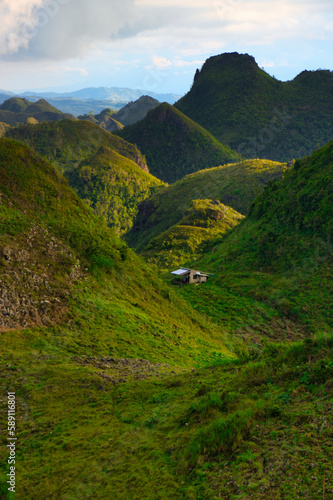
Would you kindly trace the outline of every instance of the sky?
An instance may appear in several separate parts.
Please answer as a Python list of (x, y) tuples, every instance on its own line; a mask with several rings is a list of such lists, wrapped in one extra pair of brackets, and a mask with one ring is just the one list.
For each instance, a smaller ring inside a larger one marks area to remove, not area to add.
[(332, 51), (333, 33), (333, 0), (96, 0), (0, 0), (0, 88), (13, 91), (33, 89), (74, 90), (87, 87), (127, 87), (162, 93), (172, 92), (181, 95), (187, 92), (191, 86), (196, 68), (200, 68), (208, 57), (227, 52), (247, 53), (254, 56), (259, 66), (278, 79), (284, 81), (292, 79), (303, 70), (333, 69)]

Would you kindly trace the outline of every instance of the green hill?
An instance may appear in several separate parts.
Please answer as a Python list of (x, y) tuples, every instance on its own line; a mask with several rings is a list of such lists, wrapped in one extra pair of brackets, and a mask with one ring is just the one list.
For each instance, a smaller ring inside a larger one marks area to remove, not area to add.
[(23, 141), (44, 157), (52, 161), (67, 178), (72, 186), (107, 224), (121, 233), (130, 228), (137, 213), (137, 205), (164, 184), (149, 173), (144, 158), (136, 147), (102, 129), (97, 125), (87, 121), (80, 121), (74, 122), (67, 120), (57, 123), (47, 123), (33, 126), (25, 125), (12, 130), (7, 135), (11, 137)]
[(333, 75), (329, 70), (304, 71), (292, 81), (282, 82), (269, 75), (259, 68), (253, 57), (246, 54), (228, 53), (207, 59), (201, 70), (197, 70), (191, 90), (174, 105), (178, 109), (207, 129), (223, 143), (238, 151), (246, 158), (260, 157), (280, 161), (286, 161), (310, 154), (321, 145), (326, 144), (333, 136), (333, 97), (332, 93)]
[(106, 108), (98, 114), (94, 115), (92, 114), (87, 114), (78, 116), (78, 120), (86, 120), (91, 121), (99, 125), (106, 130), (112, 133), (117, 130), (121, 130), (124, 126), (123, 124), (116, 120), (114, 116), (116, 112), (110, 108)]
[(149, 96), (141, 96), (139, 99), (133, 102), (133, 101), (127, 104), (117, 112), (114, 118), (120, 122), (125, 126), (127, 125), (131, 125), (139, 121), (144, 119), (149, 111), (155, 108), (160, 104), (159, 101)]
[(106, 224), (114, 228), (121, 233), (130, 229), (137, 213), (137, 207), (139, 203), (154, 193), (159, 188), (165, 184), (142, 169), (133, 161), (121, 155), (112, 149), (102, 146), (97, 153), (82, 161), (77, 168), (67, 173), (67, 178), (80, 197), (90, 204), (96, 214), (102, 217)]
[(218, 200), (223, 204), (231, 207), (241, 214), (246, 215), (253, 201), (263, 190), (268, 183), (276, 177), (280, 177), (287, 166), (283, 164), (266, 160), (248, 160), (239, 163), (226, 165), (193, 173), (178, 181), (143, 202), (139, 207), (138, 215), (130, 232), (126, 235), (126, 239), (130, 245), (140, 251), (144, 249), (152, 239), (157, 237), (182, 220), (192, 205), (192, 200)]
[(33, 103), (23, 98), (14, 97), (5, 101), (4, 103), (0, 105), (0, 121), (12, 125), (16, 125), (22, 123), (27, 123), (33, 119), (37, 122), (54, 121), (58, 121), (68, 119), (77, 120), (73, 115), (63, 113), (43, 99), (41, 99), (35, 103)]
[(151, 240), (145, 249), (141, 253), (148, 262), (158, 265), (160, 269), (170, 270), (170, 268), (183, 266), (189, 261), (197, 258), (208, 251), (210, 244), (213, 244), (217, 238), (238, 224), (244, 217), (233, 209), (222, 204), (217, 200), (213, 202), (212, 200), (194, 200), (182, 220)]
[(162, 180), (171, 183), (195, 171), (216, 166), (223, 163), (235, 161), (240, 159), (240, 155), (220, 143), (208, 132), (170, 105), (163, 103), (149, 112), (144, 119), (115, 133), (128, 141), (138, 146), (145, 156), (151, 173)]
[(35, 126), (26, 125), (18, 127), (8, 133), (8, 137), (25, 142), (39, 154), (48, 159), (58, 166), (59, 170), (63, 173), (69, 172), (78, 166), (80, 162), (84, 160), (98, 151), (100, 147), (104, 146), (114, 150), (119, 154), (137, 163), (139, 167), (148, 172), (148, 170), (145, 159), (140, 152), (137, 147), (110, 133), (104, 130), (96, 124), (86, 121), (75, 121), (65, 120), (58, 123), (45, 123)]

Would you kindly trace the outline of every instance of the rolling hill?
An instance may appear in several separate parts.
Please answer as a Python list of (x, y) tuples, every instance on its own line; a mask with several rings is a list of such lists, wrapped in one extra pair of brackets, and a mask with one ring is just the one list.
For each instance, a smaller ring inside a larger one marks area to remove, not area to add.
[(94, 209), (95, 214), (100, 216), (107, 225), (113, 228), (119, 233), (127, 232), (131, 227), (138, 211), (138, 204), (142, 201), (155, 193), (164, 183), (142, 169), (133, 161), (121, 155), (112, 149), (102, 146), (97, 153), (84, 160), (73, 170), (66, 175), (71, 185), (79, 195), (83, 199)]
[(141, 254), (149, 263), (157, 265), (159, 269), (168, 271), (173, 267), (180, 267), (185, 265), (189, 261), (193, 261), (209, 251), (209, 247), (215, 243), (217, 238), (237, 225), (244, 217), (233, 209), (222, 204), (217, 200), (193, 200), (190, 208), (186, 210), (185, 216), (176, 224), (172, 226), (151, 240)]
[(247, 214), (253, 201), (263, 190), (271, 180), (281, 176), (287, 167), (283, 164), (266, 160), (247, 160), (239, 163), (226, 165), (193, 173), (178, 181), (143, 202), (139, 207), (139, 212), (132, 229), (125, 237), (130, 246), (142, 252), (152, 239), (157, 237), (182, 220), (192, 205), (193, 200), (218, 200), (223, 204), (231, 207), (242, 215)]
[(72, 186), (107, 224), (121, 233), (130, 229), (137, 214), (137, 205), (147, 197), (153, 194), (158, 188), (163, 186), (163, 182), (149, 174), (144, 158), (135, 146), (111, 134), (92, 122), (86, 121), (78, 121), (74, 122), (67, 120), (59, 123), (50, 123), (31, 126), (26, 125), (10, 130), (7, 135), (12, 138), (23, 141), (31, 147), (39, 154), (52, 161), (67, 178)]
[(208, 130), (223, 143), (242, 154), (246, 158), (264, 158), (280, 161), (287, 161), (311, 154), (314, 150), (330, 141), (333, 136), (333, 96), (332, 92), (333, 74), (330, 70), (304, 71), (291, 81), (283, 82), (279, 81), (259, 68), (253, 57), (247, 54), (228, 53), (212, 57), (206, 61), (201, 70), (197, 70), (191, 90), (175, 104), (175, 107)]
[(128, 143), (122, 139), (104, 130), (96, 124), (86, 121), (74, 121), (67, 120), (57, 123), (46, 123), (35, 126), (27, 125), (18, 127), (8, 133), (8, 137), (25, 142), (39, 154), (45, 157), (57, 165), (61, 173), (70, 171), (77, 167), (80, 162), (98, 151), (100, 147), (105, 146), (114, 150), (121, 155), (137, 163), (139, 167), (148, 172), (148, 170), (145, 160), (136, 146)]
[(212, 135), (169, 104), (163, 103), (149, 112), (144, 119), (115, 133), (127, 141), (137, 145), (146, 157), (150, 172), (161, 180), (172, 183), (188, 174), (204, 168), (210, 168), (226, 162), (238, 161), (242, 157), (215, 139)]
[(117, 130), (121, 130), (124, 126), (118, 121), (113, 116), (117, 113), (110, 108), (106, 108), (99, 113), (95, 115), (91, 114), (92, 113), (78, 116), (78, 120), (87, 120), (99, 125), (106, 130), (111, 133)]
[(114, 118), (120, 122), (125, 126), (127, 125), (131, 125), (139, 121), (144, 119), (149, 111), (155, 108), (160, 104), (158, 100), (148, 96), (142, 96), (137, 100), (129, 103), (117, 112)]
[(0, 121), (12, 125), (16, 125), (22, 123), (27, 123), (32, 120), (35, 123), (50, 121), (58, 121), (66, 119), (70, 119), (75, 120), (75, 117), (69, 114), (65, 114), (63, 113), (43, 99), (41, 99), (34, 103), (22, 98), (12, 97), (0, 105)]

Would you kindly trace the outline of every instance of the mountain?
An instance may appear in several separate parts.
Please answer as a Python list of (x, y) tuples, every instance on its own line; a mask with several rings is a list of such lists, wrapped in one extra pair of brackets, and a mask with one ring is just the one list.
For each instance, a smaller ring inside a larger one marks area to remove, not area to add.
[(140, 204), (138, 215), (130, 232), (126, 235), (126, 239), (131, 246), (141, 252), (145, 249), (151, 240), (158, 237), (175, 225), (180, 224), (182, 219), (186, 216), (186, 212), (191, 209), (193, 200), (203, 200), (208, 199), (218, 201), (231, 207), (242, 215), (246, 215), (255, 199), (264, 189), (270, 181), (281, 176), (287, 167), (283, 164), (266, 160), (247, 160), (242, 162), (195, 172), (176, 182)]
[(45, 91), (35, 92), (29, 91), (22, 93), (15, 94), (7, 91), (0, 90), (0, 103), (6, 100), (10, 97), (17, 97), (27, 99), (30, 101), (35, 102), (41, 99), (45, 99), (52, 105), (63, 112), (76, 116), (91, 113), (98, 114), (106, 108), (111, 108), (118, 110), (130, 102), (135, 101), (148, 94), (152, 98), (161, 102), (165, 101), (172, 104), (178, 100), (180, 96), (172, 93), (166, 94), (159, 94), (145, 90), (113, 87), (109, 88), (105, 87), (93, 87), (71, 92), (53, 92)]
[(99, 125), (106, 130), (112, 133), (117, 130), (121, 130), (124, 127), (123, 124), (116, 120), (114, 116), (115, 116), (116, 112), (110, 108), (106, 108), (97, 115), (90, 114), (82, 115), (78, 116), (78, 119), (83, 120), (88, 120)]
[[(64, 113), (68, 113), (77, 117), (80, 115), (89, 114), (93, 113), (97, 114), (103, 111), (104, 109), (112, 107), (115, 112), (120, 109), (125, 105), (126, 105), (126, 101), (119, 101), (115, 102), (107, 99), (101, 100), (93, 99), (89, 99), (85, 100), (72, 97), (62, 98), (58, 97), (54, 98), (49, 97), (45, 97), (49, 103)], [(33, 102), (37, 102), (40, 98), (40, 97), (29, 96), (28, 99)]]
[(115, 133), (127, 141), (137, 145), (146, 157), (149, 168), (152, 174), (164, 181), (172, 183), (188, 174), (204, 168), (210, 168), (227, 162), (239, 160), (240, 155), (220, 143), (207, 131), (169, 104), (163, 103), (149, 112), (144, 119)]
[(78, 167), (68, 173), (67, 177), (71, 185), (79, 195), (83, 199), (94, 209), (95, 214), (100, 216), (108, 226), (114, 228), (117, 232), (122, 233), (130, 229), (137, 214), (139, 203), (156, 192), (164, 183), (143, 170), (133, 161), (119, 154), (113, 149), (102, 146), (96, 153), (81, 162)]
[(287, 161), (310, 154), (320, 145), (326, 144), (333, 136), (333, 96), (332, 92), (333, 80), (333, 72), (326, 70), (304, 71), (292, 81), (282, 82), (269, 75), (258, 66), (253, 57), (247, 54), (227, 53), (207, 59), (201, 70), (197, 70), (191, 90), (175, 104), (178, 109), (208, 130), (224, 144), (227, 144), (247, 158), (266, 158), (279, 161)]
[(148, 95), (160, 101), (164, 101), (173, 104), (179, 97), (178, 95), (170, 93), (166, 94), (162, 94), (141, 89), (134, 89), (118, 87), (88, 87), (77, 91), (57, 93), (58, 92), (26, 92), (20, 95), (26, 97), (34, 96), (36, 97), (41, 96), (47, 98), (74, 98), (82, 100), (107, 100), (117, 102), (128, 102), (139, 99), (141, 96)]
[(16, 125), (20, 123), (28, 123), (29, 121), (35, 123), (47, 121), (59, 121), (68, 118), (75, 120), (74, 116), (63, 113), (51, 105), (43, 99), (41, 99), (34, 103), (22, 98), (12, 97), (0, 105), (0, 122), (6, 123), (10, 125)]
[(143, 170), (148, 171), (144, 158), (137, 147), (114, 135), (104, 130), (96, 124), (86, 121), (77, 121), (66, 120), (57, 123), (53, 122), (40, 124), (36, 126), (24, 125), (16, 128), (8, 133), (8, 137), (25, 142), (39, 154), (45, 157), (57, 165), (60, 171), (65, 173), (74, 169), (78, 166), (80, 162), (86, 159), (90, 156), (96, 154), (100, 147), (104, 146), (116, 151), (119, 154), (135, 162)]
[(139, 121), (144, 119), (149, 111), (155, 108), (160, 104), (159, 101), (148, 96), (142, 96), (137, 100), (129, 103), (118, 111), (114, 117), (114, 118), (120, 122), (125, 126), (127, 125), (131, 125)]

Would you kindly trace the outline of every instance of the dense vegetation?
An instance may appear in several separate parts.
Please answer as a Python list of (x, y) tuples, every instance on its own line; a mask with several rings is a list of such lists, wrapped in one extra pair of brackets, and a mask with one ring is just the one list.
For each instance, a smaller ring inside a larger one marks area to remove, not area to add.
[(10, 125), (16, 125), (22, 123), (27, 123), (32, 121), (36, 123), (48, 121), (59, 121), (67, 118), (75, 120), (74, 116), (63, 113), (43, 99), (40, 99), (38, 102), (34, 103), (22, 98), (14, 97), (7, 100), (2, 104), (0, 106), (0, 121)]
[(304, 71), (292, 81), (282, 82), (277, 80), (258, 67), (253, 57), (236, 53), (231, 53), (212, 57), (206, 61), (201, 70), (197, 71), (191, 90), (175, 104), (178, 109), (211, 132), (223, 143), (238, 151), (246, 158), (260, 157), (280, 161), (287, 161), (310, 154), (321, 145), (326, 144), (333, 137), (333, 96), (332, 92), (333, 80), (333, 73), (327, 70)]
[(200, 171), (189, 175), (171, 185), (145, 201), (139, 206), (139, 212), (132, 230), (126, 235), (126, 239), (133, 248), (142, 251), (151, 240), (168, 230), (172, 226), (180, 223), (187, 211), (191, 208), (193, 200), (202, 200), (207, 199), (219, 201), (244, 215), (246, 215), (252, 203), (270, 181), (281, 176), (286, 169), (285, 164), (264, 160), (248, 160), (242, 162)]
[(94, 208), (96, 214), (101, 216), (104, 221), (119, 232), (127, 231), (131, 227), (137, 212), (137, 205), (156, 191), (157, 187), (164, 184), (149, 173), (144, 159), (137, 147), (111, 134), (95, 124), (87, 121), (78, 121), (74, 122), (66, 120), (58, 123), (46, 123), (38, 125), (25, 125), (9, 131), (7, 136), (23, 141), (44, 157), (52, 161), (67, 178), (72, 186), (86, 202)]
[(171, 183), (193, 172), (206, 168), (214, 167), (224, 163), (239, 160), (242, 156), (223, 145), (204, 129), (167, 103), (163, 103), (148, 113), (146, 118), (117, 132), (117, 135), (134, 144), (145, 154), (150, 172), (161, 180)]
[(148, 170), (144, 159), (137, 147), (110, 133), (104, 130), (96, 124), (86, 121), (75, 121), (65, 120), (58, 123), (44, 123), (36, 126), (28, 125), (18, 127), (8, 133), (7, 137), (22, 141), (28, 145), (39, 154), (51, 161), (56, 165), (63, 174), (76, 168), (81, 161), (96, 153), (100, 147), (104, 146), (114, 150), (121, 155), (135, 162), (142, 168)]
[(99, 215), (108, 226), (112, 227), (121, 233), (130, 229), (137, 214), (139, 203), (156, 192), (158, 188), (164, 186), (164, 183), (142, 169), (133, 161), (119, 154), (111, 148), (101, 147), (97, 153), (82, 161), (77, 168), (67, 174), (70, 184), (77, 192), (94, 210), (95, 214)]
[(231, 208), (224, 205), (217, 200), (193, 200), (190, 208), (186, 210), (185, 215), (182, 220), (151, 240), (147, 246), (141, 253), (149, 263), (158, 265), (159, 269), (168, 269), (184, 265), (187, 261), (192, 260), (209, 251), (209, 246), (214, 243), (216, 239), (239, 223), (243, 216)]

